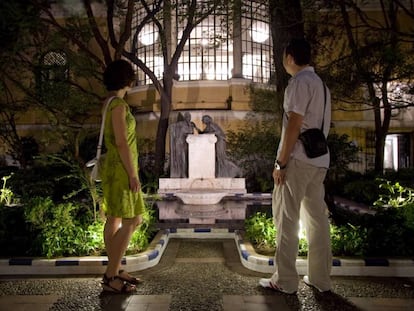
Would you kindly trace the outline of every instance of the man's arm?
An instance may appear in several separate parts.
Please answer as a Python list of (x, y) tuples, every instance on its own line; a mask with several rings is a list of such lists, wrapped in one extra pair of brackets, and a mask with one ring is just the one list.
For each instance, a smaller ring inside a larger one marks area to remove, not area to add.
[[(281, 167), (285, 167), (289, 161), (290, 157), (299, 135), (303, 120), (303, 116), (294, 112), (288, 112), (288, 121), (287, 126), (284, 132), (283, 144), (277, 159), (278, 162)], [(274, 184), (279, 185), (284, 184), (285, 180), (285, 169), (279, 169), (279, 170), (275, 168), (273, 171)]]
[(302, 124), (303, 120), (303, 116), (294, 112), (288, 112), (288, 122), (287, 127), (284, 133), (285, 137), (284, 138), (282, 147), (279, 156), (277, 160), (283, 165), (286, 165), (289, 160), (291, 154), (298, 138)]

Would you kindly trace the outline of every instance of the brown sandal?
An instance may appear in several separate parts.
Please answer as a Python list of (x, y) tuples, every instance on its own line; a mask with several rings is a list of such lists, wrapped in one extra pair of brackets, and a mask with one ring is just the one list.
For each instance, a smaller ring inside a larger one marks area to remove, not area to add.
[[(119, 279), (120, 279), (128, 283), (134, 285), (138, 285), (136, 284), (142, 283), (142, 280), (138, 278), (133, 277), (130, 275), (124, 270), (119, 270), (119, 276), (118, 274)], [(123, 274), (125, 275), (122, 275)]]
[[(127, 283), (118, 276), (110, 277), (108, 277), (105, 273), (102, 280), (102, 286), (104, 291), (120, 294), (128, 294), (132, 293), (136, 290), (136, 286)], [(111, 285), (111, 283), (117, 280), (118, 280), (122, 281), (122, 287), (119, 289)]]

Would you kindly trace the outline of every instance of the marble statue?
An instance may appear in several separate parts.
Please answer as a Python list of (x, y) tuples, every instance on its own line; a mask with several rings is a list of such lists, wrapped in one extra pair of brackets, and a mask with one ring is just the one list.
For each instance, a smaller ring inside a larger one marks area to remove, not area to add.
[(202, 121), (205, 126), (204, 130), (201, 130), (196, 127), (195, 128), (198, 132), (200, 134), (208, 133), (213, 134), (217, 137), (217, 141), (215, 146), (216, 154), (216, 177), (230, 177), (232, 178), (241, 176), (241, 171), (239, 167), (231, 161), (228, 158), (226, 151), (226, 139), (224, 131), (220, 127), (220, 126), (213, 122), (212, 118), (208, 115), (204, 115), (202, 118)]
[(180, 112), (177, 118), (177, 122), (170, 125), (170, 178), (188, 178), (188, 144), (186, 141), (187, 136), (190, 134), (194, 134), (195, 124), (191, 120), (191, 115), (189, 112), (185, 112), (184, 115)]

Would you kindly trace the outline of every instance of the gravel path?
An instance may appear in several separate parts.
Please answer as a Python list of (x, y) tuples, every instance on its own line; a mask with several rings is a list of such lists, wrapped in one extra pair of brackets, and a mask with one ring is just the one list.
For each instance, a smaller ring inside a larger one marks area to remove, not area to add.
[(257, 286), (259, 278), (269, 276), (243, 268), (241, 264), (234, 242), (229, 240), (207, 240), (171, 239), (160, 263), (152, 268), (134, 273), (144, 280), (134, 295), (112, 295), (102, 293), (100, 285), (100, 276), (90, 277), (28, 278), (30, 277), (12, 279), (8, 277), (0, 280), (0, 297), (19, 295), (58, 295), (57, 300), (49, 310), (133, 310), (126, 307), (133, 296), (152, 295), (170, 295), (169, 310), (174, 311), (194, 310), (207, 311), (223, 310), (223, 297), (230, 296), (263, 296), (278, 299), (283, 310), (360, 310), (349, 300), (353, 297), (392, 298), (404, 298), (414, 299), (414, 280), (406, 278), (339, 277), (333, 277), (333, 293), (323, 295), (315, 292), (301, 281), (297, 295), (290, 296), (275, 293)]

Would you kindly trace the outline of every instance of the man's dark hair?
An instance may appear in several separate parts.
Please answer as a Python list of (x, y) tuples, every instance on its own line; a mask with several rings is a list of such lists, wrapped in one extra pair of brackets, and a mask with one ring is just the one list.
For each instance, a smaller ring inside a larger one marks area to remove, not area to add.
[(103, 81), (105, 86), (108, 91), (114, 91), (119, 90), (125, 87), (130, 85), (135, 79), (135, 74), (133, 69), (131, 65), (128, 61), (120, 59), (121, 60), (116, 60), (109, 64), (106, 69), (103, 75)]
[(294, 60), (296, 65), (301, 66), (303, 66), (309, 64), (311, 59), (311, 48), (309, 43), (303, 38), (293, 38), (288, 44), (285, 49), (285, 53), (286, 55), (290, 55), (292, 56)]

